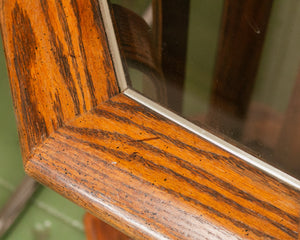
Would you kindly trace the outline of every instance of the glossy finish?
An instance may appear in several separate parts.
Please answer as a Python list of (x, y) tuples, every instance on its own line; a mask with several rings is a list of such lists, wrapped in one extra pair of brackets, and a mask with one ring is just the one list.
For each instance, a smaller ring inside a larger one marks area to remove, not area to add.
[(18, 128), (24, 161), (30, 158), (31, 153), (58, 128), (65, 122), (88, 111), (118, 92), (118, 87), (116, 82), (108, 48), (106, 42), (104, 30), (101, 21), (100, 10), (97, 1), (74, 1), (70, 2), (64, 1), (8, 1), (2, 0), (1, 5), (1, 24), (9, 74), (11, 81), (11, 88), (18, 124)]
[[(122, 95), (118, 95), (90, 112), (68, 123), (48, 139), (26, 166), (27, 172), (45, 184), (88, 209), (107, 221), (127, 230), (130, 234), (145, 235), (152, 238), (173, 238), (182, 239), (187, 234), (196, 239), (212, 234), (221, 238), (238, 235), (264, 239), (271, 236), (278, 239), (292, 239), (298, 237), (299, 213), (299, 192), (290, 188), (240, 160), (174, 124)], [(229, 229), (232, 234), (223, 228)], [(127, 226), (131, 226), (130, 232)]]
[(98, 3), (94, 0), (87, 1), (79, 0), (75, 1), (33, 0), (25, 3), (16, 1), (1, 1), (1, 24), (6, 53), (26, 172), (42, 183), (83, 207), (123, 232), (136, 239), (237, 239), (241, 238), (258, 239), (299, 239), (300, 194), (298, 190), (251, 166), (240, 159), (212, 144), (129, 98), (119, 93), (101, 19)]

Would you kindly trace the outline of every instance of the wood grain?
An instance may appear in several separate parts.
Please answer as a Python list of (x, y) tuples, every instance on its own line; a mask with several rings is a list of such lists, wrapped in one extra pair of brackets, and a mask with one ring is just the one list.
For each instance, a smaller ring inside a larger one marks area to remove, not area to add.
[(10, 78), (12, 92), (22, 146), (25, 169), (30, 176), (86, 209), (128, 235), (137, 239), (299, 239), (300, 194), (298, 190), (249, 165), (242, 160), (206, 141), (125, 96), (118, 90), (97, 2), (96, 0), (39, 0), (32, 0), (24, 2), (18, 0), (2, 1), (0, 7), (0, 19)]
[[(94, 110), (73, 120), (61, 128), (38, 149), (26, 166), (26, 171), (44, 184), (52, 188), (96, 214), (106, 221), (124, 230), (125, 223), (127, 233), (137, 238), (180, 239), (200, 239), (207, 237), (214, 239), (222, 239), (244, 237), (251, 239), (297, 239), (300, 209), (299, 200), (299, 192), (247, 164), (241, 160), (192, 134), (124, 96), (119, 95), (112, 98)], [(134, 229), (139, 233), (132, 233), (130, 229)]]
[(27, 1), (15, 0), (2, 0), (0, 4), (0, 19), (3, 39), (10, 79), (11, 90), (14, 101), (14, 106), (18, 124), (18, 128), (24, 160), (28, 159), (30, 152), (46, 139), (65, 122), (92, 109), (118, 92), (118, 89), (102, 23), (100, 12), (97, 0), (86, 1), (46, 0), (31, 0)]

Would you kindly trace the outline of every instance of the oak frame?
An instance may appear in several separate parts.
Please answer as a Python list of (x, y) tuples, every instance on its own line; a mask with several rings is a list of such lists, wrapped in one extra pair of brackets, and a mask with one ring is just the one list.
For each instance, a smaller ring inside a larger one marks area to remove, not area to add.
[(137, 239), (229, 239), (247, 238), (252, 239), (299, 239), (300, 213), (300, 189), (276, 178), (213, 144), (127, 96), (119, 88), (116, 75), (103, 24), (98, 0), (27, 0), (0, 0), (0, 21), (21, 145), (25, 171), (31, 176), (125, 233)]

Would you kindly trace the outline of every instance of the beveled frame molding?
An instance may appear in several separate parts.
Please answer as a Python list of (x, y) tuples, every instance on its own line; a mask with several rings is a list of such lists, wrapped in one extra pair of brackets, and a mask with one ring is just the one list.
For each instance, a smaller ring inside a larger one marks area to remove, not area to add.
[(135, 239), (238, 239), (242, 238), (257, 239), (299, 239), (300, 193), (299, 188), (276, 178), (204, 139), (127, 96), (119, 90), (103, 24), (98, 0), (27, 0), (0, 0), (0, 21), (7, 62), (25, 169), (29, 175), (81, 206)]

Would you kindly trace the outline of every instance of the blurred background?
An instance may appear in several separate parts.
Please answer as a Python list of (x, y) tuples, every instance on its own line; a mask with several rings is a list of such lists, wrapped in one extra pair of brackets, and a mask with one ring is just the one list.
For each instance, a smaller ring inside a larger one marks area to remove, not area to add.
[[(10, 230), (0, 239), (7, 240), (14, 240), (18, 239), (27, 240), (41, 240), (64, 239), (70, 239), (74, 240), (85, 239), (83, 223), (83, 215), (85, 211), (48, 188), (40, 187), (28, 205), (26, 209)], [(14, 190), (21, 181), (25, 174), (23, 169), (17, 132), (16, 128), (16, 124), (9, 87), (9, 83), (2, 44), (2, 39), (0, 39), (0, 209), (5, 204)]]

